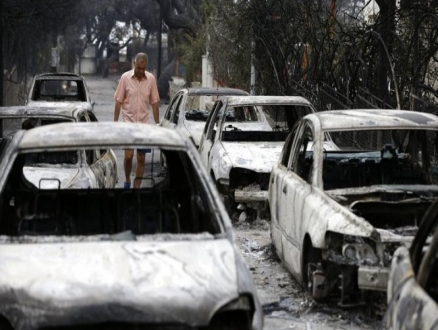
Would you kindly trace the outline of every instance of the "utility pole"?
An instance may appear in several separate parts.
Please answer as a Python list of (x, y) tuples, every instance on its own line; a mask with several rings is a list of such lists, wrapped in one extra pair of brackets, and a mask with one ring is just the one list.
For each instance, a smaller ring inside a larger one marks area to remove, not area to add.
[[(4, 62), (3, 55), (4, 53), (5, 52), (1, 51), (0, 58), (0, 106), (4, 106), (4, 96), (3, 98), (4, 92), (3, 94), (4, 86), (4, 69), (3, 60)], [(4, 18), (3, 11), (3, 0), (0, 0), (0, 47), (3, 51), (3, 28), (4, 24), (3, 22)]]
[(157, 39), (158, 49), (157, 69), (157, 82), (161, 74), (162, 53), (162, 18), (161, 9), (160, 7), (159, 16), (159, 26)]
[(254, 56), (255, 49), (254, 51), (255, 46), (255, 42), (253, 40), (251, 43), (251, 59), (250, 84), (250, 95), (255, 95), (256, 93), (255, 91), (256, 75), (254, 61), (255, 63), (255, 54)]
[(51, 37), (52, 44), (51, 53), (51, 72), (57, 72), (58, 60), (57, 38), (57, 31), (53, 31)]

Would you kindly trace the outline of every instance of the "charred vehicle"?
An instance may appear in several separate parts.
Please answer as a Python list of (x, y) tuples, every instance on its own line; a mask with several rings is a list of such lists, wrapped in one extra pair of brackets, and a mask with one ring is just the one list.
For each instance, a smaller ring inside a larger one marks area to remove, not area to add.
[[(117, 171), (117, 157), (111, 149), (89, 150), (78, 150), (73, 152), (54, 154), (47, 156), (30, 156), (26, 159), (25, 174), (28, 180), (34, 185), (41, 188), (98, 188), (103, 187), (110, 188), (115, 186), (118, 180)], [(26, 130), (41, 126), (63, 123), (96, 122), (97, 118), (92, 111), (81, 108), (69, 108), (26, 106), (17, 106), (13, 107), (0, 107), (0, 136), (2, 143), (0, 154), (16, 132), (22, 129)], [(56, 135), (48, 134), (41, 142), (42, 146), (45, 140), (49, 139), (56, 140)], [(6, 153), (3, 157), (10, 157)]]
[[(149, 125), (117, 122), (55, 124), (17, 132), (5, 150), (6, 156), (1, 159), (0, 194), (0, 318), (2, 329), (108, 328), (139, 329), (263, 329), (262, 311), (251, 275), (235, 242), (230, 220), (210, 179), (201, 164), (197, 150), (189, 140), (176, 131)], [(87, 151), (106, 150), (111, 149), (117, 151), (127, 149), (151, 149), (155, 153), (162, 153), (163, 166), (145, 172), (144, 180), (148, 180), (144, 187), (136, 189), (111, 188), (65, 189), (41, 189), (28, 181), (25, 170), (27, 159)]]
[(404, 329), (408, 330), (421, 329), (436, 329), (438, 326), (438, 308), (437, 304), (438, 300), (438, 261), (437, 257), (438, 253), (438, 233), (437, 229), (438, 219), (438, 199), (436, 199), (421, 220), (418, 231), (412, 244), (409, 248), (404, 246), (399, 247), (396, 251), (392, 260), (389, 277), (387, 294), (388, 306), (384, 319), (384, 323), (387, 329)]
[(219, 88), (199, 87), (197, 88), (184, 88), (178, 91), (172, 99), (160, 123), (162, 127), (172, 128), (180, 131), (189, 137), (198, 149), (204, 127), (210, 111), (214, 103), (219, 97), (229, 95), (248, 95), (248, 93), (240, 89), (228, 88)]
[(270, 205), (272, 242), (276, 252), (290, 271), (317, 300), (327, 297), (332, 293), (339, 296), (341, 306), (361, 302), (364, 293), (375, 291), (385, 291), (387, 287), (389, 268), (393, 254), (397, 247), (410, 244), (417, 230), (419, 222), (427, 209), (438, 194), (438, 144), (438, 117), (430, 114), (410, 111), (382, 110), (350, 110), (346, 111), (328, 111), (309, 115), (303, 118), (290, 134), (278, 162), (274, 167), (271, 175), (268, 199)]
[(236, 214), (236, 209), (243, 210), (248, 216), (261, 217), (260, 213), (265, 210), (265, 203), (272, 166), (276, 163), (287, 136), (294, 124), (304, 115), (315, 112), (311, 103), (304, 98), (293, 96), (229, 96), (217, 101), (206, 123), (200, 145), (199, 150), (203, 162), (218, 188), (223, 198), (230, 215)]
[(44, 73), (36, 75), (34, 78), (30, 88), (26, 105), (44, 107), (63, 107), (82, 108), (90, 111), (94, 111), (94, 103), (91, 99), (89, 91), (84, 77), (73, 73), (63, 72), (58, 73)]

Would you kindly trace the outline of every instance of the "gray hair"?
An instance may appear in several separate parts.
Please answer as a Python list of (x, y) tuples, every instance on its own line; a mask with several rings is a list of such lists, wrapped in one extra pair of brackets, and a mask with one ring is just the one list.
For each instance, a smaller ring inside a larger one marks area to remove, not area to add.
[(135, 57), (134, 62), (136, 62), (141, 59), (144, 60), (147, 64), (148, 62), (148, 57), (146, 53), (138, 53)]

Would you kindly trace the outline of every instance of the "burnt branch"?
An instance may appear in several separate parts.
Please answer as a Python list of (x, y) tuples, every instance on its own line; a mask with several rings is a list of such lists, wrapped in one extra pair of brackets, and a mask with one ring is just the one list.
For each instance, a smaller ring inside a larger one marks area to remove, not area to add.
[[(174, 29), (182, 29), (188, 33), (192, 35), (196, 35), (196, 28), (189, 16), (186, 12), (182, 3), (180, 0), (155, 0), (159, 3), (162, 17), (163, 20), (169, 28)], [(177, 14), (174, 13), (176, 10)]]

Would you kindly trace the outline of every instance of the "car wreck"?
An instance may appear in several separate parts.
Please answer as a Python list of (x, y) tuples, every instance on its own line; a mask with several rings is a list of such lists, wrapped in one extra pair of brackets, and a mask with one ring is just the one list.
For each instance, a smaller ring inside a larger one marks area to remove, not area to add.
[[(5, 156), (0, 161), (0, 261), (2, 265), (0, 280), (0, 318), (2, 329), (29, 329), (101, 327), (164, 329), (232, 329), (261, 330), (263, 326), (263, 315), (251, 275), (235, 243), (231, 222), (209, 177), (202, 166), (197, 150), (189, 140), (176, 131), (149, 125), (117, 122), (95, 123), (62, 123), (18, 131), (4, 150)], [(28, 180), (24, 172), (27, 157), (37, 155), (43, 157), (58, 153), (110, 149), (118, 152), (127, 148), (151, 149), (155, 154), (161, 154), (162, 165), (147, 170), (142, 179), (148, 183), (137, 189), (90, 187), (79, 189), (52, 187), (44, 189)]]
[(42, 73), (35, 76), (32, 82), (26, 102), (26, 105), (30, 106), (47, 107), (55, 107), (60, 108), (64, 107), (81, 108), (94, 112), (94, 103), (91, 99), (89, 91), (84, 77), (73, 73), (65, 72), (60, 72), (58, 73)]
[(437, 328), (438, 322), (438, 280), (437, 276), (438, 268), (438, 261), (437, 257), (438, 247), (438, 233), (437, 229), (438, 219), (438, 198), (429, 208), (420, 222), (419, 228), (414, 240), (409, 248), (405, 246), (400, 246), (396, 251), (391, 263), (388, 285), (387, 297), (388, 305), (383, 322), (386, 329), (404, 329), (408, 330), (421, 329), (425, 330)]
[(321, 299), (331, 296), (337, 296), (341, 305), (345, 306), (362, 302), (365, 292), (387, 290), (389, 268), (394, 252), (400, 246), (410, 244), (418, 229), (419, 222), (430, 205), (438, 195), (438, 143), (438, 117), (430, 114), (410, 111), (374, 110), (322, 111), (304, 117), (289, 135), (278, 162), (274, 167), (271, 175), (268, 199), (270, 206), (272, 242), (276, 252), (288, 269), (315, 299)]
[(160, 123), (162, 127), (172, 128), (180, 131), (189, 137), (198, 149), (204, 126), (210, 111), (214, 103), (218, 98), (229, 95), (248, 95), (248, 93), (240, 89), (220, 87), (216, 88), (206, 87), (194, 87), (190, 88), (184, 88), (178, 91), (172, 99)]
[[(26, 159), (25, 174), (28, 180), (36, 186), (48, 188), (55, 187), (62, 188), (73, 187), (82, 188), (87, 187), (94, 188), (103, 187), (110, 188), (115, 186), (117, 182), (117, 161), (114, 152), (110, 149), (86, 151), (82, 150), (54, 153), (47, 155), (29, 155)], [(97, 118), (92, 111), (81, 108), (67, 107), (12, 106), (14, 107), (0, 107), (0, 154), (7, 144), (11, 142), (14, 134), (20, 130), (26, 130), (41, 126), (63, 123), (92, 122), (97, 122)], [(53, 134), (49, 134), (43, 139), (56, 139)]]
[(260, 218), (266, 209), (265, 204), (272, 166), (276, 163), (282, 149), (285, 140), (294, 124), (304, 115), (315, 112), (311, 103), (303, 97), (293, 96), (229, 96), (217, 101), (207, 120), (200, 143), (199, 151), (203, 162), (214, 181), (226, 204), (227, 210), (231, 216), (235, 215), (238, 209), (243, 211), (240, 216), (247, 216), (253, 218)]

